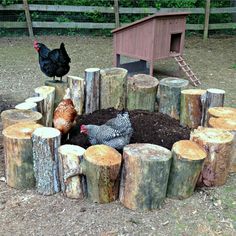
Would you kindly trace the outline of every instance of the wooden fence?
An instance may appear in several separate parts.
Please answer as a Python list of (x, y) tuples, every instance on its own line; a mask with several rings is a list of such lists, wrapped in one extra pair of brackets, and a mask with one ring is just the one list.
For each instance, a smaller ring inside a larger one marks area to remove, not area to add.
[[(206, 8), (163, 8), (159, 9), (153, 8), (126, 8), (118, 6), (118, 0), (114, 0), (114, 7), (81, 6), (50, 5), (28, 4), (27, 0), (23, 0), (23, 4), (13, 4), (8, 6), (4, 6), (0, 5), (0, 12), (9, 11), (25, 11), (26, 18), (26, 22), (4, 21), (0, 21), (0, 28), (28, 28), (30, 36), (33, 36), (33, 28), (58, 28), (99, 29), (113, 29), (120, 26), (119, 15), (122, 14), (150, 14), (167, 12), (188, 12), (191, 14), (205, 14), (205, 20), (204, 24), (187, 24), (186, 26), (187, 30), (204, 30), (204, 39), (206, 39), (208, 35), (208, 30), (225, 29), (236, 29), (236, 23), (225, 23), (209, 24), (209, 20), (210, 14), (216, 14), (229, 13), (231, 14), (236, 13), (236, 7), (214, 8), (210, 8), (210, 0), (206, 0)], [(114, 14), (114, 23), (103, 23), (81, 22), (57, 22), (39, 21), (35, 21), (31, 22), (30, 11), (51, 12), (56, 12), (60, 13), (65, 12), (92, 13), (96, 12)]]

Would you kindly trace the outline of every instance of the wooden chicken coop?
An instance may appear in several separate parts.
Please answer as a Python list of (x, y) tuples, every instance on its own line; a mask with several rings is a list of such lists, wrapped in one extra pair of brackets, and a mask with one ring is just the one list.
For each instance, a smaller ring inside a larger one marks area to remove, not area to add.
[[(186, 64), (181, 56), (183, 52), (186, 23), (186, 16), (189, 14), (185, 12), (179, 12), (177, 13), (159, 13), (142, 19), (123, 27), (118, 28), (112, 31), (114, 42), (114, 66), (125, 68), (131, 73), (143, 71), (153, 76), (153, 65), (156, 60), (174, 57), (181, 67), (181, 65), (186, 67)], [(130, 62), (121, 64), (120, 56), (124, 56), (137, 59), (139, 61)], [(181, 68), (184, 70), (190, 70), (190, 68)], [(149, 65), (149, 69), (147, 66), (147, 61)]]

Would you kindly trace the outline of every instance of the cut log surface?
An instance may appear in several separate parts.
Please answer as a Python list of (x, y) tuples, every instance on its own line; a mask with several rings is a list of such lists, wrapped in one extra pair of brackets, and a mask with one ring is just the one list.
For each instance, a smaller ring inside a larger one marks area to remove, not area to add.
[(120, 68), (108, 68), (100, 71), (101, 79), (101, 95), (100, 100), (101, 98), (100, 104), (101, 102), (101, 109), (105, 109), (108, 108), (113, 107), (116, 109), (121, 110), (125, 108), (126, 98), (127, 76), (128, 72), (126, 69)]
[(158, 85), (159, 83), (157, 79), (156, 78), (149, 75), (143, 74), (138, 74), (131, 77), (128, 79), (127, 100), (127, 109), (132, 110), (139, 109), (151, 111), (154, 111), (155, 107), (156, 98)]
[(71, 93), (71, 97), (76, 110), (78, 115), (80, 115), (83, 113), (84, 107), (84, 86), (85, 80), (82, 78), (74, 76), (68, 76), (68, 82)]
[(180, 116), (180, 124), (184, 126), (186, 126), (190, 128), (196, 128), (201, 125), (202, 121), (202, 97), (206, 92), (206, 90), (196, 89), (189, 89), (185, 90), (181, 90), (181, 97)]
[(191, 134), (190, 139), (195, 142), (199, 145), (204, 148), (207, 153), (207, 157), (204, 161), (203, 166), (197, 185), (202, 186), (219, 186), (225, 184), (229, 171), (231, 154), (232, 150), (233, 140), (233, 135), (229, 132), (224, 130), (212, 128), (206, 128), (200, 127), (194, 130)]
[(181, 90), (186, 89), (189, 84), (189, 81), (183, 79), (171, 77), (167, 77), (169, 78), (165, 78), (160, 81), (158, 94), (159, 100), (159, 112), (166, 114), (174, 118), (179, 120), (180, 116), (180, 104)]
[(67, 173), (74, 169), (78, 169), (79, 167), (80, 161), (85, 151), (85, 149), (79, 146), (66, 144), (59, 147), (58, 151), (59, 153), (59, 172), (61, 187), (61, 189), (63, 193), (66, 197), (78, 199), (84, 197), (84, 194), (82, 184), (82, 177), (79, 175), (68, 178), (67, 177)]
[(202, 148), (194, 142), (189, 140), (182, 140), (175, 143), (172, 148), (172, 154), (173, 158), (171, 166), (169, 179), (168, 184), (167, 196), (180, 199), (184, 199), (190, 197), (193, 193), (199, 176), (201, 171), (203, 162), (207, 155), (204, 149)]
[(141, 143), (143, 144), (131, 144), (124, 147), (123, 156), (123, 160), (124, 162), (122, 170), (120, 190), (120, 194), (119, 198), (122, 204), (126, 207), (130, 209), (149, 210), (159, 208), (163, 202), (166, 196), (167, 186), (171, 162), (171, 152), (167, 149), (157, 145), (149, 144)]
[(56, 193), (60, 191), (59, 175), (58, 170), (58, 149), (60, 145), (61, 136), (60, 135), (60, 131), (54, 128), (47, 127), (43, 127), (35, 130), (32, 135), (33, 147), (33, 157), (34, 167), (36, 182), (37, 191), (41, 194), (46, 195), (50, 195)]
[(37, 111), (37, 104), (33, 102), (22, 102), (24, 103), (17, 104), (15, 107), (15, 109), (22, 110), (26, 110)]
[(114, 149), (108, 146), (104, 145), (93, 145), (86, 150), (84, 154), (84, 159), (82, 163), (82, 173), (86, 175), (87, 183), (87, 194), (89, 199), (94, 202), (101, 203), (107, 203), (115, 200), (118, 198), (119, 182), (121, 162), (122, 158), (120, 153)]
[(32, 102), (37, 104), (37, 111), (41, 113), (42, 115), (43, 111), (44, 98), (40, 96), (37, 97), (30, 97), (25, 100), (25, 102)]
[(85, 70), (85, 112), (86, 114), (91, 113), (95, 111), (100, 109), (100, 69), (98, 68), (89, 68)]
[(33, 155), (31, 137), (34, 130), (42, 126), (33, 122), (26, 122), (22, 123), (17, 123), (13, 125), (9, 126), (3, 130), (4, 146), (5, 159), (6, 181), (9, 186), (13, 187), (18, 189), (31, 188), (35, 186), (35, 180), (33, 166)]
[(3, 126), (3, 129), (7, 128), (9, 126), (17, 123), (28, 122), (30, 121), (41, 124), (42, 122), (42, 114), (41, 114), (38, 112), (28, 110), (24, 110), (10, 109), (11, 110), (6, 110), (1, 113), (1, 117)]
[(58, 105), (62, 100), (65, 94), (65, 90), (66, 90), (68, 86), (68, 82), (55, 80), (56, 81), (50, 80), (46, 80), (45, 82), (45, 86), (47, 86), (54, 87), (55, 89), (54, 107), (54, 108), (58, 106)]
[(213, 107), (208, 109), (208, 120), (212, 117), (218, 118), (221, 117), (227, 118), (225, 117), (232, 117), (236, 118), (236, 108), (228, 107)]
[(223, 117), (217, 118), (212, 117), (209, 121), (209, 127), (223, 129), (228, 131), (234, 135), (233, 147), (231, 156), (230, 167), (230, 172), (236, 172), (236, 117), (231, 117), (233, 118), (228, 117), (228, 118)]
[(43, 118), (42, 123), (44, 126), (48, 126), (50, 127), (52, 126), (52, 122), (54, 109), (55, 91), (55, 88), (50, 86), (42, 86), (35, 89), (35, 91), (36, 95), (40, 96), (44, 98), (43, 110), (42, 114)]

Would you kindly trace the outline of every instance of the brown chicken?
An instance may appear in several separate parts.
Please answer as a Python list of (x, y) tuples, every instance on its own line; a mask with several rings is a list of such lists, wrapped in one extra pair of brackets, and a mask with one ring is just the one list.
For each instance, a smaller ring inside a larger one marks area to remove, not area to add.
[(53, 119), (54, 127), (58, 129), (62, 134), (67, 134), (72, 127), (75, 119), (77, 115), (77, 113), (74, 107), (74, 105), (71, 99), (70, 93), (70, 89), (68, 87), (66, 90), (66, 93), (63, 99), (59, 104), (55, 110)]

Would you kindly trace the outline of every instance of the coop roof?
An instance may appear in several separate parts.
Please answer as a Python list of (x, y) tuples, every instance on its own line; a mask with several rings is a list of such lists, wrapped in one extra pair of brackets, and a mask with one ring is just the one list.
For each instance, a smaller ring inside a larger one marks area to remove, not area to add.
[(111, 33), (115, 33), (124, 29), (126, 29), (135, 25), (142, 23), (146, 21), (149, 21), (151, 19), (161, 17), (176, 16), (185, 15), (185, 16), (189, 14), (188, 12), (172, 12), (170, 13), (157, 13), (153, 15), (143, 18), (132, 23), (115, 29), (111, 31), (113, 32)]

